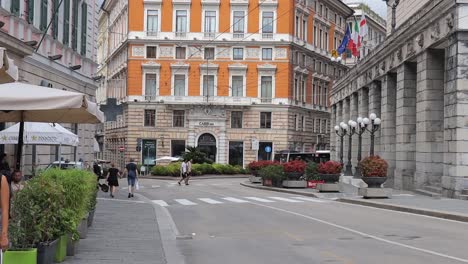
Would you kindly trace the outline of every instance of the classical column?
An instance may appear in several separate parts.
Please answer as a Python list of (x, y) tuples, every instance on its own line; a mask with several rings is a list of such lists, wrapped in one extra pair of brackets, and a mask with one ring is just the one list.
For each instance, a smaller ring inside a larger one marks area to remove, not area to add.
[(334, 128), (335, 124), (336, 126), (337, 114), (337, 104), (334, 104), (331, 108), (330, 132), (330, 150), (333, 156), (331, 156), (331, 159), (334, 159), (334, 155), (336, 155), (337, 148), (336, 147), (336, 134)]
[[(362, 117), (362, 118), (370, 116), (369, 115), (369, 91), (368, 87), (362, 87), (358, 92), (358, 116)], [(367, 157), (368, 155), (369, 146), (370, 138), (369, 133), (364, 133), (362, 136), (362, 158)]]
[(396, 125), (396, 74), (388, 74), (382, 79), (381, 100), (381, 117), (382, 121), (381, 126), (381, 148), (380, 153), (381, 157), (387, 161), (389, 166), (387, 171), (388, 175), (388, 179), (386, 185), (390, 187), (394, 186), (395, 155)]
[(413, 189), (414, 175), (416, 165), (415, 161), (416, 139), (416, 82), (416, 66), (412, 63), (406, 63), (397, 68), (396, 121), (396, 166), (394, 178), (395, 178), (395, 188), (410, 190)]
[[(347, 124), (350, 119), (350, 97), (348, 97), (343, 100), (344, 107), (343, 105), (343, 120), (341, 120)], [(347, 159), (348, 141), (347, 137), (345, 137), (344, 144), (344, 150), (345, 162)]]
[[(340, 121), (341, 123), (343, 119), (342, 111), (343, 107), (343, 101), (340, 101), (336, 103), (336, 116), (335, 123), (332, 124), (332, 127), (334, 128), (334, 126), (339, 125)], [(336, 148), (334, 160), (338, 160), (339, 158), (339, 152), (341, 151), (339, 147), (340, 146), (339, 137), (337, 136), (335, 136), (335, 144)], [(335, 130), (333, 129), (331, 133), (335, 133)]]
[(443, 147), (444, 126), (444, 50), (427, 50), (417, 58), (416, 117), (416, 134), (416, 161), (415, 188), (419, 188), (426, 184), (428, 185), (440, 187), (443, 173), (443, 158), (444, 146)]
[[(351, 95), (350, 100), (350, 119), (354, 121), (356, 121), (358, 117), (358, 103), (359, 97), (357, 92), (356, 92)], [(353, 168), (358, 165), (357, 164), (356, 159), (356, 155), (358, 147), (358, 142), (356, 134), (354, 137), (353, 135), (352, 148), (352, 157), (353, 155), (352, 162)]]
[(466, 97), (468, 93), (468, 81), (466, 75), (468, 68), (467, 64), (468, 58), (468, 34), (465, 32), (458, 32), (449, 38), (448, 46), (445, 53), (446, 58), (445, 60), (446, 70), (445, 97), (444, 115), (445, 119), (444, 126), (444, 147), (445, 151), (444, 156), (444, 168), (442, 180), (443, 196), (454, 197), (460, 196), (462, 189), (468, 189), (468, 180), (466, 177), (468, 173), (468, 124), (466, 118), (468, 115), (468, 105)]
[[(374, 113), (378, 116), (377, 117), (381, 118), (381, 82), (379, 81), (375, 81), (370, 85), (369, 94), (369, 114)], [(375, 133), (374, 150), (374, 155), (380, 155), (381, 130), (379, 130)], [(369, 151), (369, 148), (366, 150)]]

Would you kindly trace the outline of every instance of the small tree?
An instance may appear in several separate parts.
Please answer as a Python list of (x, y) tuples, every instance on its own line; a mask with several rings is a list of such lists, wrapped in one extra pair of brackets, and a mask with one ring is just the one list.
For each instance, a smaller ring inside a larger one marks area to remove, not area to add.
[(213, 163), (213, 161), (207, 157), (206, 153), (205, 153), (198, 148), (200, 147), (187, 147), (187, 151), (182, 154), (184, 160), (193, 160), (193, 163), (200, 164), (206, 163), (211, 164)]

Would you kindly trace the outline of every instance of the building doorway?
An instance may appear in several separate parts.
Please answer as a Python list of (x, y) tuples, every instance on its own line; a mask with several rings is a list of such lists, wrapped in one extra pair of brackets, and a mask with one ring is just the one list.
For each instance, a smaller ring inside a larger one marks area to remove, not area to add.
[(212, 134), (206, 133), (201, 135), (198, 139), (198, 146), (200, 150), (201, 151), (207, 154), (207, 158), (213, 161), (214, 162), (216, 162), (217, 151), (216, 142), (217, 144), (216, 139)]

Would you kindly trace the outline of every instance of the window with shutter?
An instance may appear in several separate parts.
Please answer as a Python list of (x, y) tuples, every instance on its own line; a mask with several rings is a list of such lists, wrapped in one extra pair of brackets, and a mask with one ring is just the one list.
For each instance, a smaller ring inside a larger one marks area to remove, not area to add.
[(40, 30), (42, 30), (43, 31), (47, 29), (48, 24), (47, 20), (48, 20), (47, 16), (48, 10), (48, 0), (42, 0), (41, 2), (40, 15), (41, 13), (40, 26)]
[(27, 19), (28, 23), (32, 24), (34, 20), (34, 0), (28, 0), (27, 3)]
[(69, 36), (70, 18), (70, 0), (64, 0), (64, 10), (63, 29), (63, 43), (64, 45), (68, 45), (69, 43)]
[(87, 4), (85, 3), (82, 4), (82, 8), (81, 33), (81, 55), (86, 55), (86, 48), (87, 30)]
[(76, 51), (77, 50), (78, 34), (78, 8), (79, 0), (73, 0), (72, 13), (72, 49)]
[(10, 10), (13, 15), (18, 16), (19, 14), (20, 5), (20, 1), (18, 0), (12, 0), (11, 3)]
[(58, 35), (58, 14), (59, 0), (53, 0), (53, 7), (52, 11), (55, 13), (53, 13), (52, 30), (52, 35), (54, 39), (57, 39)]

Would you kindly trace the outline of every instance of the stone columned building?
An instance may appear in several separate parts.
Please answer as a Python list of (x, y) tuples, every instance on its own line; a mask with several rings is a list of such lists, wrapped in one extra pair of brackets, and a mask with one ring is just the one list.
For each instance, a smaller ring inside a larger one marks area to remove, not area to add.
[[(397, 10), (397, 27), (380, 46), (364, 59), (335, 84), (331, 94), (333, 124), (374, 113), (382, 119), (381, 129), (377, 132), (375, 146), (376, 153), (387, 160), (389, 164), (388, 174), (389, 178), (388, 185), (399, 189), (412, 190), (418, 189), (440, 193), (445, 196), (462, 198), (468, 186), (468, 105), (467, 101), (468, 87), (468, 5), (466, 1), (444, 0), (422, 1), (412, 13), (408, 13), (408, 9), (401, 8), (414, 1), (402, 0)], [(336, 157), (339, 150), (339, 142), (337, 137), (332, 135), (332, 148)], [(368, 136), (364, 138), (363, 157), (367, 156), (369, 148)], [(353, 146), (353, 165), (356, 165), (356, 146)], [(345, 141), (344, 151), (349, 148)]]

